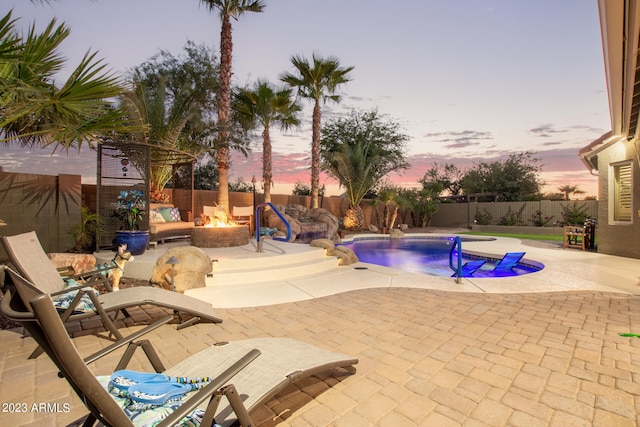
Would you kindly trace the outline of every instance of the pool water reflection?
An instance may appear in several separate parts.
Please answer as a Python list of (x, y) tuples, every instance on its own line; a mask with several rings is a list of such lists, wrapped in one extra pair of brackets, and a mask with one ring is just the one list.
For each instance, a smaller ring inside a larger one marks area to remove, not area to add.
[[(342, 244), (354, 251), (360, 261), (383, 266), (395, 268), (405, 271), (450, 277), (453, 273), (449, 265), (449, 254), (453, 245), (453, 238), (446, 238), (418, 237), (395, 239), (383, 238), (366, 238), (360, 239), (356, 237), (353, 242)], [(466, 254), (464, 252), (464, 237), (463, 240), (463, 263), (484, 258), (487, 262), (472, 275), (476, 278), (489, 278), (514, 276), (532, 273), (540, 270), (545, 267), (521, 262), (511, 270), (505, 271), (494, 271), (495, 263), (497, 259)]]

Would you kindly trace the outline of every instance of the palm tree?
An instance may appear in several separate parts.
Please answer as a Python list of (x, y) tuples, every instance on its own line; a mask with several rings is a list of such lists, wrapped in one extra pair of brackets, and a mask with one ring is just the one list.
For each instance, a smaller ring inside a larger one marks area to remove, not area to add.
[(409, 167), (404, 158), (404, 146), (409, 137), (400, 132), (399, 124), (379, 115), (376, 109), (365, 112), (352, 111), (349, 117), (330, 121), (322, 130), (322, 143), (321, 148), (322, 168), (339, 181), (340, 185), (345, 188), (350, 204), (343, 221), (346, 229), (353, 230), (360, 230), (364, 223), (364, 215), (360, 203), (367, 193), (379, 184), (381, 179), (389, 172)]
[(37, 33), (33, 24), (25, 37), (21, 36), (16, 29), (10, 12), (0, 19), (0, 142), (16, 141), (25, 146), (40, 145), (44, 148), (53, 144), (54, 150), (60, 147), (67, 149), (74, 147), (79, 148), (85, 141), (92, 149), (102, 135), (131, 128), (126, 126), (128, 121), (124, 110), (114, 108), (109, 100), (115, 98), (123, 92), (120, 79), (107, 71), (101, 60), (96, 60), (95, 54), (87, 53), (62, 87), (54, 84), (54, 76), (65, 66), (65, 60), (57, 49), (71, 32), (64, 24), (58, 25), (55, 19), (51, 21), (42, 33)]
[(300, 56), (292, 56), (291, 61), (298, 74), (285, 73), (280, 79), (294, 88), (298, 88), (298, 95), (314, 101), (312, 129), (311, 164), (311, 208), (318, 208), (320, 169), (321, 100), (324, 104), (328, 101), (340, 102), (341, 98), (336, 92), (339, 86), (350, 81), (348, 74), (354, 67), (341, 68), (338, 58), (330, 57), (325, 59), (318, 57), (314, 54), (312, 58), (313, 65), (306, 59)]
[(563, 186), (559, 186), (558, 189), (560, 192), (564, 194), (564, 200), (570, 200), (570, 196), (573, 194), (584, 194), (584, 191), (580, 190), (578, 185), (572, 185), (568, 184)]
[(218, 10), (222, 24), (220, 42), (220, 53), (221, 57), (220, 68), (220, 76), (218, 98), (219, 144), (216, 156), (219, 173), (218, 206), (229, 212), (228, 183), (229, 163), (228, 128), (231, 117), (231, 89), (232, 67), (232, 50), (233, 52), (231, 18), (237, 19), (247, 12), (262, 12), (266, 5), (260, 0), (200, 0), (211, 11)]
[(263, 128), (262, 134), (263, 140), (263, 170), (264, 196), (265, 202), (271, 202), (270, 191), (272, 179), (272, 163), (271, 158), (272, 148), (270, 136), (270, 129), (271, 125), (279, 123), (282, 130), (287, 130), (292, 127), (301, 124), (296, 114), (301, 110), (301, 106), (292, 99), (292, 89), (276, 89), (267, 80), (258, 80), (253, 88), (243, 88), (235, 91), (232, 106), (238, 114), (253, 123), (258, 122)]
[(191, 135), (203, 126), (202, 117), (198, 106), (193, 101), (193, 96), (185, 96), (181, 99), (173, 98), (173, 102), (167, 101), (166, 82), (160, 81), (158, 85), (151, 87), (145, 84), (144, 80), (138, 78), (135, 82), (134, 90), (125, 94), (123, 98), (123, 104), (128, 104), (131, 111), (131, 116), (139, 118), (140, 122), (146, 124), (146, 131), (138, 133), (133, 136), (136, 141), (157, 145), (171, 150), (152, 151), (149, 179), (151, 186), (151, 200), (163, 201), (164, 196), (162, 191), (172, 177), (172, 164), (177, 161), (178, 151), (186, 152), (196, 156), (204, 152), (205, 148), (193, 142), (195, 138)]

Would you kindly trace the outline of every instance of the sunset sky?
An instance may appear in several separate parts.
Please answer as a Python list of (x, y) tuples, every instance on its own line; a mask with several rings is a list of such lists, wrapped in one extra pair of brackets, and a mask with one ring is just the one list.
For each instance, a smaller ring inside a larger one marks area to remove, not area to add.
[[(534, 150), (544, 163), (545, 192), (553, 192), (559, 185), (576, 184), (589, 195), (597, 195), (597, 177), (591, 175), (577, 158), (577, 151), (610, 129), (600, 32), (596, 0), (460, 0), (455, 2), (442, 0), (367, 1), (322, 0), (267, 0), (264, 13), (246, 15), (233, 22), (233, 57), (234, 83), (243, 85), (264, 77), (277, 84), (283, 71), (293, 71), (289, 58), (294, 54), (338, 57), (343, 66), (354, 66), (352, 80), (342, 88), (343, 102), (324, 106), (323, 121), (346, 115), (352, 109), (376, 109), (402, 124), (410, 139), (406, 156), (412, 168), (393, 178), (395, 183), (414, 186), (434, 161), (453, 163), (464, 169), (476, 162), (503, 159), (510, 153)], [(45, 6), (24, 0), (7, 0), (0, 7), (2, 15), (12, 8), (23, 29), (35, 21), (40, 29), (54, 17), (70, 26), (72, 34), (60, 48), (69, 60), (68, 73), (88, 50), (96, 51), (115, 72), (122, 73), (154, 56), (161, 48), (180, 56), (188, 39), (219, 50), (220, 20), (196, 0), (60, 0)], [(304, 101), (303, 125), (293, 132), (273, 134), (275, 193), (287, 193), (296, 181), (309, 183), (309, 151), (311, 136), (311, 105)], [(84, 183), (95, 182), (95, 155), (87, 150), (51, 157), (51, 153), (1, 147), (0, 166), (10, 172), (67, 173), (82, 174)], [(232, 180), (261, 175), (261, 138), (258, 131), (248, 160), (235, 155), (231, 170)], [(322, 180), (333, 193), (338, 190), (326, 176)]]

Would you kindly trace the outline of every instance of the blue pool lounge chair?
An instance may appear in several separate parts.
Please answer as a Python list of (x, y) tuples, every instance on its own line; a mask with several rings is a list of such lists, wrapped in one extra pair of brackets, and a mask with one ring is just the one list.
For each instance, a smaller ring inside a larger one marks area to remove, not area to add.
[[(464, 264), (461, 269), (461, 276), (459, 277), (469, 277), (471, 276), (486, 263), (486, 260), (479, 260), (475, 261), (470, 261)], [(451, 277), (456, 277), (458, 273), (454, 273)]]
[(494, 270), (501, 271), (510, 270), (518, 264), (518, 262), (522, 259), (526, 252), (509, 252), (504, 255), (502, 259), (497, 262)]

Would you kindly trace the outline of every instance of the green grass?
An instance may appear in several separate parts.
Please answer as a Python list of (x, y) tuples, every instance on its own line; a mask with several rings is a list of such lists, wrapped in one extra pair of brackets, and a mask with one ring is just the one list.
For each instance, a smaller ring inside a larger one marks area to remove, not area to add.
[(503, 237), (507, 237), (528, 240), (554, 241), (563, 242), (563, 235), (549, 235), (527, 234), (503, 233), (472, 232), (464, 232), (459, 234), (472, 235), (486, 236)]

